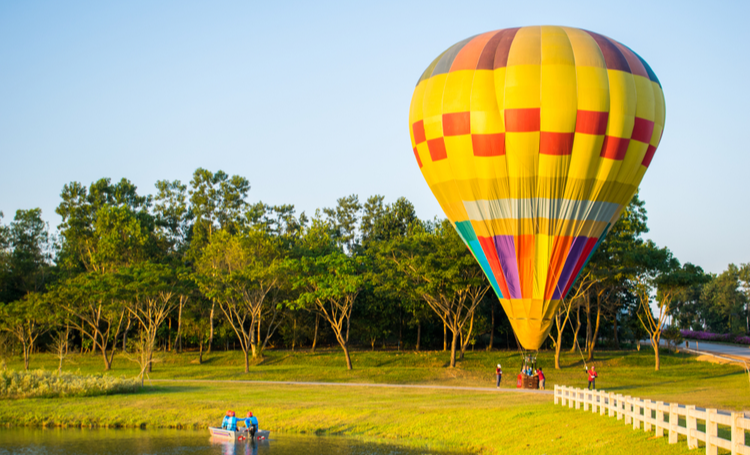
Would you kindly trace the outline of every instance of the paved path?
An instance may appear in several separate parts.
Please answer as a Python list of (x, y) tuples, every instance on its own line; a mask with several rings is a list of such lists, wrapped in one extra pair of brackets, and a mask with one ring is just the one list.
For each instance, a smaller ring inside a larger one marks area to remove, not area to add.
[(705, 352), (712, 353), (734, 357), (750, 361), (750, 346), (735, 345), (731, 345), (699, 341), (691, 340), (687, 340), (689, 343), (689, 349), (698, 351), (699, 352)]
[[(681, 350), (685, 350), (699, 355), (704, 354), (730, 358), (730, 360), (750, 361), (750, 346), (724, 344), (692, 340), (685, 340), (689, 342), (689, 346), (686, 350), (684, 343), (678, 344), (677, 349)], [(648, 340), (640, 342), (644, 345), (650, 346), (650, 342)], [(666, 340), (661, 340), (660, 346), (667, 346)]]
[(548, 390), (543, 391), (530, 389), (497, 388), (479, 387), (451, 386), (427, 385), (389, 384), (363, 383), (341, 383), (319, 382), (274, 381), (229, 380), (186, 379), (151, 379), (150, 382), (172, 382), (189, 383), (193, 382), (206, 383), (236, 383), (266, 385), (284, 385), (307, 386), (357, 387), (382, 388), (434, 389), (432, 390), (454, 390), (497, 393), (497, 392), (510, 393), (523, 393), (545, 395), (552, 395), (554, 391)]

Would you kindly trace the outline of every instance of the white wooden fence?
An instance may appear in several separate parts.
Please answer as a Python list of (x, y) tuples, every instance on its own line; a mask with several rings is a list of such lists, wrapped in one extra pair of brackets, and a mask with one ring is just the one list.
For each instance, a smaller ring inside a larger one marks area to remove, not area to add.
[[(554, 403), (603, 415), (614, 416), (628, 425), (632, 424), (633, 429), (640, 429), (642, 423), (644, 431), (655, 431), (657, 437), (662, 437), (668, 432), (669, 444), (678, 443), (678, 435), (686, 436), (689, 449), (698, 448), (698, 440), (705, 443), (706, 455), (717, 455), (720, 448), (730, 451), (732, 455), (746, 454), (750, 455), (750, 446), (745, 445), (745, 430), (750, 430), (750, 420), (741, 412), (728, 412), (682, 405), (642, 399), (604, 391), (590, 390), (554, 385)], [(703, 427), (706, 431), (700, 431), (698, 426)], [(731, 438), (721, 437), (725, 434)], [(685, 424), (680, 426), (680, 420)]]

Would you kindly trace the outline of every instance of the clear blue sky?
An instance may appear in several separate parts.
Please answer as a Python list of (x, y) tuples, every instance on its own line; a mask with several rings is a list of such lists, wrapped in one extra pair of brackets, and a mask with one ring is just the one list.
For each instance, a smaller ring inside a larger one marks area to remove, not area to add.
[(491, 1), (269, 2), (248, 1), (2, 2), (0, 9), (0, 205), (8, 223), (16, 209), (40, 207), (53, 228), (60, 222), (54, 212), (62, 185), (73, 180), (88, 184), (102, 177), (132, 179), (143, 193), (151, 193), (156, 179), (188, 181), (197, 166), (242, 175), (251, 181), (250, 200), (272, 204), (289, 203), (310, 214), (318, 207), (333, 206), (338, 197), (357, 193), (362, 201), (372, 194), (384, 194), (388, 203), (403, 195), (414, 203), (421, 218), (443, 216), (416, 165), (409, 141), (408, 110), (414, 84), (427, 65), (448, 46), (480, 32), (520, 25), (565, 25), (589, 29), (623, 42), (647, 60), (663, 84), (668, 109), (664, 138), (641, 186), (649, 214), (650, 238), (674, 251), (679, 260), (693, 262), (714, 273), (725, 269), (728, 263), (750, 262), (749, 157), (747, 128), (750, 123), (749, 2), (626, 1)]

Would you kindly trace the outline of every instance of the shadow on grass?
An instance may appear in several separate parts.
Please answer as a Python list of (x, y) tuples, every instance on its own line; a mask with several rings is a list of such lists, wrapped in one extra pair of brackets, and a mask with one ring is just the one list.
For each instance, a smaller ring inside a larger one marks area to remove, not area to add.
[(192, 392), (200, 390), (205, 389), (204, 387), (185, 385), (173, 385), (153, 384), (149, 384), (147, 380), (143, 387), (136, 392), (138, 394), (149, 395), (169, 393)]

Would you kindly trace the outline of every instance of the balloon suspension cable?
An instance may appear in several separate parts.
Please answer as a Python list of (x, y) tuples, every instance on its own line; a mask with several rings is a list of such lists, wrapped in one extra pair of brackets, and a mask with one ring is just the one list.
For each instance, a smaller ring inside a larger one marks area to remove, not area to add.
[[(577, 339), (578, 337), (574, 335), (574, 339), (575, 345), (578, 349), (579, 353), (580, 354), (586, 370), (588, 370), (587, 364)], [(572, 319), (568, 318), (568, 323), (569, 321), (571, 329), (575, 335), (575, 331), (572, 325)]]

